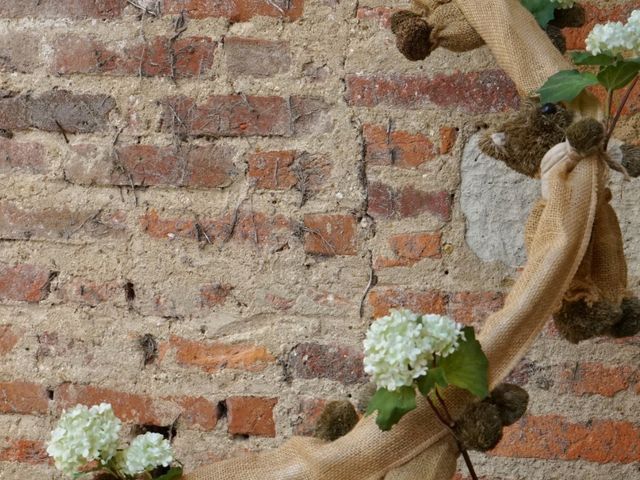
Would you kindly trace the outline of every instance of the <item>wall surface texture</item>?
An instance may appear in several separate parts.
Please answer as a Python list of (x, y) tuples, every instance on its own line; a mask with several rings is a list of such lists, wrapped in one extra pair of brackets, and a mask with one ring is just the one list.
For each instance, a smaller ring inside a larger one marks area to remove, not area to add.
[[(476, 131), (518, 106), (516, 90), (485, 48), (461, 55), (439, 50), (424, 62), (410, 63), (396, 51), (388, 17), (403, 4), (369, 0), (137, 0), (0, 0), (0, 479), (60, 478), (44, 454), (44, 443), (61, 410), (77, 403), (111, 402), (131, 432), (154, 428), (173, 433), (174, 450), (188, 469), (223, 458), (277, 446), (291, 436), (309, 434), (325, 400), (348, 397), (361, 408), (369, 391), (361, 363), (361, 342), (369, 321), (397, 306), (452, 315), (458, 321), (479, 326), (489, 313), (499, 308), (522, 263), (522, 226), (539, 186), (478, 155), (474, 145)], [(533, 399), (527, 417), (506, 432), (504, 441), (490, 455), (473, 455), (484, 479), (640, 479), (640, 339), (586, 341), (576, 347), (561, 340), (550, 324), (510, 378), (528, 389)], [(631, 288), (640, 294), (640, 179), (624, 184), (616, 173), (612, 184), (629, 260)], [(570, 49), (580, 49), (593, 22), (624, 18), (640, 1), (605, 0), (586, 3), (590, 26), (565, 31)], [(640, 102), (635, 95), (617, 137), (638, 141)]]

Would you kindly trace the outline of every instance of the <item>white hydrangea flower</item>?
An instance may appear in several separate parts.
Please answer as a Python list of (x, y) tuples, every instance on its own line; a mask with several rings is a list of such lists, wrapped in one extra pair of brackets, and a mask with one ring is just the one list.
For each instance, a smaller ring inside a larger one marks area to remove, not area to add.
[(553, 0), (551, 1), (557, 5), (556, 9), (557, 8), (562, 9), (568, 9), (573, 7), (575, 3), (575, 0)]
[(611, 22), (595, 25), (586, 40), (586, 50), (595, 55), (602, 53), (612, 55), (618, 55), (629, 51), (637, 55), (640, 50), (640, 10), (636, 10), (631, 13), (626, 24), (619, 22)]
[(157, 433), (148, 432), (143, 435), (140, 435), (133, 440), (128, 448), (124, 450), (118, 459), (118, 468), (122, 473), (132, 476), (160, 466), (168, 467), (173, 460), (173, 456), (170, 443), (162, 435)]
[(640, 10), (634, 10), (629, 17), (625, 27), (629, 35), (632, 37), (634, 45), (632, 49), (637, 56), (640, 51)]
[(393, 310), (390, 314), (377, 320), (371, 325), (364, 341), (364, 370), (371, 376), (378, 387), (393, 391), (404, 386), (411, 386), (415, 379), (427, 374), (429, 364), (433, 359), (433, 355), (447, 356), (455, 350), (462, 335), (462, 326), (446, 317), (435, 315), (419, 316), (407, 309)]
[(83, 405), (78, 405), (68, 411), (64, 411), (56, 427), (52, 432), (47, 448), (47, 452), (54, 460), (57, 468), (68, 474), (73, 474), (86, 464), (97, 459), (104, 465), (115, 455), (118, 444), (118, 437), (121, 427), (121, 421), (114, 415), (111, 405), (103, 403), (89, 408)]

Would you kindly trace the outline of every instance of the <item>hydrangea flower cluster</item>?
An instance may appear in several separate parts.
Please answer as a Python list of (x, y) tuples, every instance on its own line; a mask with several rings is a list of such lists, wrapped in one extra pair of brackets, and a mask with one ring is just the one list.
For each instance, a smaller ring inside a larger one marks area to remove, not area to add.
[(119, 456), (117, 469), (121, 471), (126, 475), (132, 476), (157, 467), (161, 465), (165, 467), (169, 466), (173, 459), (173, 456), (170, 443), (160, 434), (148, 432), (143, 435), (140, 435), (133, 440), (128, 448)]
[(619, 22), (611, 22), (595, 25), (586, 40), (586, 50), (594, 55), (603, 54), (608, 54), (614, 56), (624, 53), (628, 51), (637, 56), (640, 51), (640, 10), (635, 10), (631, 14), (626, 24)]
[(114, 414), (111, 405), (104, 403), (90, 408), (83, 405), (78, 405), (68, 411), (64, 411), (57, 426), (53, 431), (46, 451), (54, 460), (57, 468), (68, 474), (74, 474), (87, 463), (97, 460), (104, 466), (116, 453), (118, 442), (118, 437), (121, 427), (121, 422)]
[(445, 357), (454, 352), (463, 336), (462, 326), (446, 317), (437, 315), (428, 315), (420, 316), (406, 309), (393, 309), (390, 314), (375, 321), (370, 327), (364, 341), (364, 371), (371, 375), (377, 386), (392, 391), (404, 386), (411, 386), (415, 379), (427, 374), (429, 365), (435, 355)]

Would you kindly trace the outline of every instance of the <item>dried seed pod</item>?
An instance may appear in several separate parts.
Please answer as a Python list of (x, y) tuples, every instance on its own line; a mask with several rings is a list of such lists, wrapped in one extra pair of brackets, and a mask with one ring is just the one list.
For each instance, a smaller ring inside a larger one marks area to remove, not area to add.
[(623, 299), (621, 307), (622, 309), (622, 314), (619, 322), (612, 327), (610, 331), (610, 335), (616, 338), (621, 338), (635, 335), (640, 332), (640, 300), (636, 297)]
[(423, 60), (430, 54), (433, 47), (430, 40), (431, 28), (424, 19), (418, 16), (410, 16), (406, 15), (397, 20), (394, 32), (396, 36), (396, 45), (399, 51), (409, 60), (414, 61)]
[(625, 144), (620, 147), (623, 155), (621, 164), (626, 169), (630, 176), (635, 178), (640, 176), (640, 147), (633, 145)]
[(587, 118), (578, 121), (567, 128), (566, 135), (568, 141), (571, 146), (581, 154), (586, 155), (590, 155), (603, 148), (605, 133), (604, 125), (596, 119)]
[(622, 314), (622, 310), (619, 306), (606, 302), (597, 302), (592, 305), (588, 305), (584, 300), (579, 300), (574, 302), (564, 302), (560, 310), (553, 315), (554, 322), (561, 335), (571, 343), (576, 343), (597, 336), (605, 335), (620, 321)]
[(554, 45), (563, 55), (566, 51), (566, 40), (562, 31), (559, 27), (549, 24), (546, 29), (547, 35)]
[(396, 12), (392, 15), (390, 20), (391, 24), (391, 29), (392, 33), (397, 34), (399, 27), (407, 21), (413, 21), (422, 17), (418, 14), (408, 10), (401, 10)]
[(504, 426), (508, 426), (513, 424), (523, 416), (526, 411), (528, 405), (529, 397), (528, 393), (522, 388), (517, 385), (512, 384), (502, 383), (492, 390), (489, 401), (498, 407), (501, 420)]
[(347, 434), (355, 426), (359, 419), (358, 415), (353, 405), (349, 401), (341, 400), (327, 403), (317, 423), (314, 437), (329, 441), (333, 441)]
[(554, 19), (549, 23), (552, 25), (559, 28), (576, 28), (584, 26), (586, 22), (586, 13), (584, 7), (575, 3), (573, 7), (566, 9), (556, 9), (555, 12)]
[(465, 448), (469, 450), (487, 451), (495, 447), (502, 437), (502, 422), (498, 407), (488, 402), (480, 402), (468, 406), (454, 427), (455, 434)]

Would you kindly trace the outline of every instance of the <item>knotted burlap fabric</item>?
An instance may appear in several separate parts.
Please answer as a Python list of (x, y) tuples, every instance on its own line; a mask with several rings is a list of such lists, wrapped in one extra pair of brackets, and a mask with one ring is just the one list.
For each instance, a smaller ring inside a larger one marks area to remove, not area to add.
[[(523, 357), (570, 286), (590, 244), (596, 214), (606, 194), (602, 188), (608, 170), (599, 156), (594, 155), (575, 162), (575, 158), (563, 158), (543, 176), (547, 194), (546, 202), (537, 206), (528, 233), (528, 261), (507, 298), (503, 309), (488, 318), (478, 337), (490, 361), (490, 387), (496, 387)], [(454, 475), (458, 451), (448, 432), (442, 427), (424, 401), (419, 401), (417, 407), (388, 432), (381, 432), (372, 417), (366, 417), (347, 435), (331, 443), (307, 438), (293, 438), (277, 449), (255, 455), (227, 460), (200, 469), (186, 476), (187, 480), (404, 480), (448, 480)], [(499, 64), (511, 77), (521, 93), (528, 94), (540, 87), (549, 76), (570, 66), (551, 44), (529, 13), (515, 0), (456, 0), (457, 4), (494, 53)], [(459, 414), (471, 399), (469, 395), (457, 389), (447, 389), (444, 397), (454, 415)]]
[(426, 15), (428, 24), (432, 27), (430, 38), (432, 49), (442, 47), (455, 52), (462, 52), (472, 50), (485, 44), (482, 38), (471, 25), (453, 0), (413, 0), (416, 7)]

